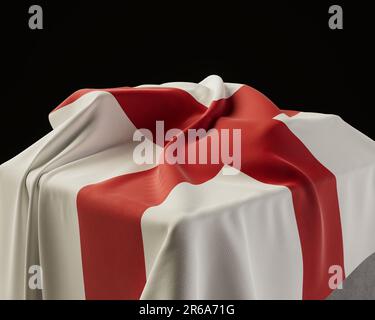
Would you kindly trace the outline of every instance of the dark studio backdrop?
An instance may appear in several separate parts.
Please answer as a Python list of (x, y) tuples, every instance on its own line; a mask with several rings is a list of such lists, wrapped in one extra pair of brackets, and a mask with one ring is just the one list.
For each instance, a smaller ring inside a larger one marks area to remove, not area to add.
[[(36, 1), (4, 1), (1, 5), (1, 74), (2, 82), (0, 114), (0, 134), (1, 140), (0, 163), (16, 155), (51, 130), (48, 121), (48, 113), (71, 93), (81, 88), (103, 88), (175, 81), (187, 81), (198, 82), (210, 74), (220, 75), (225, 81), (249, 84), (264, 93), (280, 107), (298, 110), (338, 114), (353, 126), (375, 139), (375, 127), (370, 119), (374, 105), (371, 93), (373, 49), (371, 48), (373, 40), (372, 11), (368, 1), (261, 1), (248, 0), (242, 2), (228, 1), (203, 2), (185, 1), (164, 2), (160, 1), (145, 2), (115, 1)], [(344, 11), (344, 30), (330, 30), (328, 26), (328, 7), (334, 4), (340, 4)], [(29, 15), (28, 10), (33, 3), (42, 6), (44, 17), (44, 30), (30, 30), (28, 24)]]

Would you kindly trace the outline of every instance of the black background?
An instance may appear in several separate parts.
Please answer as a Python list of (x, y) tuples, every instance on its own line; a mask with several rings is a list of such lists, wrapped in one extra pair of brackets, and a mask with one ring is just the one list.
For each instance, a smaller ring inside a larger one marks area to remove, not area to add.
[[(70, 94), (79, 88), (103, 88), (175, 81), (187, 81), (198, 82), (210, 74), (220, 75), (225, 81), (249, 84), (264, 93), (282, 108), (336, 114), (375, 140), (375, 128), (372, 123), (371, 113), (374, 106), (371, 95), (373, 48), (373, 31), (372, 12), (369, 6), (370, 1), (301, 1), (218, 1), (212, 2), (176, 1), (172, 2), (88, 1), (35, 1), (2, 2), (0, 10), (1, 16), (1, 74), (2, 82), (0, 114), (0, 163), (14, 156), (51, 130), (48, 120), (48, 113)], [(342, 5), (344, 12), (344, 30), (329, 30), (328, 25), (328, 7), (333, 4)], [(41, 5), (44, 13), (44, 30), (30, 30), (28, 26), (28, 7), (33, 4)]]

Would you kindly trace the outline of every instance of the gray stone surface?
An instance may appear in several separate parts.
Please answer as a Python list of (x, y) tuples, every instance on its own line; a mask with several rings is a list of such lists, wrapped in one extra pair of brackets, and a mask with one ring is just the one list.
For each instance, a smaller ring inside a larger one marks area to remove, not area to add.
[(328, 300), (375, 300), (375, 254), (374, 254), (368, 258), (350, 274), (348, 278), (344, 281), (343, 285), (343, 289), (338, 289), (333, 292), (328, 298)]

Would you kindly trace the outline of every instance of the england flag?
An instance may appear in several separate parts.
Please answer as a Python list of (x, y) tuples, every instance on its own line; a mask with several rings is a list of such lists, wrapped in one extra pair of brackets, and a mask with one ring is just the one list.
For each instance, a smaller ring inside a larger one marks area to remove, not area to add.
[[(14, 158), (0, 166), (0, 299), (326, 299), (367, 258), (375, 253), (375, 143), (336, 115), (302, 112), (280, 109), (264, 95), (248, 85), (225, 83), (219, 76), (210, 76), (199, 83), (178, 82), (107, 89), (83, 89), (72, 94), (48, 115), (53, 130)], [(196, 133), (193, 139), (188, 135)]]

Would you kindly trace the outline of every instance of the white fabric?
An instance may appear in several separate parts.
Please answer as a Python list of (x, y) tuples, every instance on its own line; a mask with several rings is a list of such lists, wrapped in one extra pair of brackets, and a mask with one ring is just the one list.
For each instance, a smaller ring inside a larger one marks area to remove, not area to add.
[(302, 299), (302, 256), (290, 190), (285, 187), (269, 185), (257, 181), (242, 173), (232, 176), (224, 175), (220, 172), (215, 178), (201, 185), (182, 183), (175, 187), (168, 197), (161, 205), (147, 209), (142, 218), (142, 230), (146, 260), (147, 282), (142, 298), (147, 299), (235, 299)]
[(55, 299), (62, 298), (84, 298), (82, 267), (77, 212), (75, 200), (78, 192), (85, 185), (107, 179), (139, 168), (131, 159), (133, 147), (132, 136), (135, 128), (111, 94), (103, 92), (92, 92), (82, 97), (75, 102), (78, 112), (70, 112), (69, 107), (56, 111), (65, 115), (64, 122), (58, 123), (53, 131), (22, 153), (0, 167), (0, 193), (1, 197), (0, 208), (1, 261), (0, 266), (0, 298), (13, 299), (34, 298), (38, 290), (28, 290), (28, 270), (31, 265), (41, 265), (43, 270), (43, 294), (45, 298)]
[(311, 113), (302, 113), (290, 118), (282, 114), (276, 118), (283, 121), (289, 128), (308, 148), (317, 159), (336, 176), (341, 221), (343, 234), (345, 271), (347, 276), (362, 262), (368, 257), (375, 252), (375, 148), (375, 142), (349, 125), (336, 115), (327, 115)]

